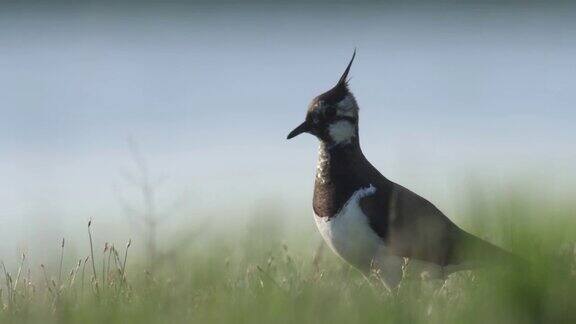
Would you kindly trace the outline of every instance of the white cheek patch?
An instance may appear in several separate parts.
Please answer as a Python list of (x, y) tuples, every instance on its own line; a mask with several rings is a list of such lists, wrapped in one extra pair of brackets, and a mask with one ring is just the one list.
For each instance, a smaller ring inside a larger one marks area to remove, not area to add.
[(329, 130), (329, 135), (335, 144), (348, 143), (356, 136), (356, 132), (355, 127), (350, 121), (345, 120), (341, 120), (329, 125), (328, 132)]
[(356, 105), (354, 99), (351, 95), (347, 95), (345, 98), (336, 104), (337, 110), (337, 115), (342, 116), (355, 117), (356, 115), (356, 111), (355, 109)]

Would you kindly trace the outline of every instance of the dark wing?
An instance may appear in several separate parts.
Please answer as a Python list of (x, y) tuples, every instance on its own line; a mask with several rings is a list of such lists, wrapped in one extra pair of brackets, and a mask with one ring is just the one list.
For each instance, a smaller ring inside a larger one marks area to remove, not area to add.
[(393, 190), (386, 192), (377, 192), (373, 195), (365, 197), (360, 203), (362, 210), (369, 218), (371, 226), (385, 242), (394, 254), (401, 256), (434, 263), (442, 266), (457, 265), (464, 267), (480, 265), (511, 257), (511, 254), (460, 229), (430, 202), (409, 190), (397, 184), (393, 184)]

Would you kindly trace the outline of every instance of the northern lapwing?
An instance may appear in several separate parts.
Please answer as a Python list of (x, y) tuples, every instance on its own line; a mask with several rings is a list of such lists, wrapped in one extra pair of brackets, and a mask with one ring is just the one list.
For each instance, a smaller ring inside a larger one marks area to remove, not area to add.
[(310, 104), (304, 122), (288, 134), (287, 140), (305, 132), (316, 136), (320, 143), (313, 199), (313, 208), (316, 225), (327, 244), (337, 255), (367, 275), (376, 271), (388, 289), (395, 289), (401, 281), (405, 264), (415, 262), (433, 278), (444, 278), (452, 272), (515, 259), (516, 257), (500, 248), (462, 230), (426, 199), (383, 176), (366, 158), (361, 149), (359, 139), (359, 108), (355, 98), (349, 89), (347, 77), (356, 54), (356, 51), (336, 85), (328, 91), (314, 98)]

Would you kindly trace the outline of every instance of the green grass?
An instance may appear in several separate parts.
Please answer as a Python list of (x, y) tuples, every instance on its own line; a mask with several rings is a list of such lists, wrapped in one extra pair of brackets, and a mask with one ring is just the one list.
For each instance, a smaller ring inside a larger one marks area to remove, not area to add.
[[(84, 271), (83, 290), (80, 278), (84, 264), (77, 268), (75, 281), (70, 283), (75, 270), (62, 271), (62, 281), (58, 280), (58, 270), (30, 278), (22, 270), (17, 287), (13, 286), (18, 273), (2, 274), (6, 279), (2, 289), (2, 308), (0, 312), (0, 323), (327, 323), (576, 323), (576, 232), (573, 206), (551, 206), (530, 200), (522, 200), (516, 196), (509, 196), (485, 206), (475, 206), (467, 211), (470, 220), (462, 226), (529, 259), (530, 266), (516, 270), (489, 269), (452, 275), (444, 282), (406, 278), (396, 294), (373, 287), (358, 273), (325, 250), (321, 257), (315, 256), (317, 244), (316, 235), (311, 239), (308, 234), (288, 235), (278, 229), (267, 231), (265, 226), (250, 226), (247, 236), (229, 235), (226, 240), (208, 239), (180, 251), (156, 266), (153, 273), (147, 272), (144, 259), (129, 259), (124, 282), (122, 272), (124, 250), (118, 251), (119, 259), (113, 253), (96, 262), (96, 281), (89, 260)], [(111, 264), (105, 267), (106, 284), (102, 277), (102, 261)], [(265, 233), (274, 233), (274, 237), (267, 237)], [(256, 223), (265, 222), (259, 217)]]

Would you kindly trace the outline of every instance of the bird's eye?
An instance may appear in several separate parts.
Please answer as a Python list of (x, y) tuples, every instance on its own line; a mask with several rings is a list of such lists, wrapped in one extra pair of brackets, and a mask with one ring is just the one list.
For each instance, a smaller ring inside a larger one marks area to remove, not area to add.
[(318, 124), (319, 122), (319, 116), (317, 115), (313, 115), (312, 117), (312, 121), (314, 124)]

